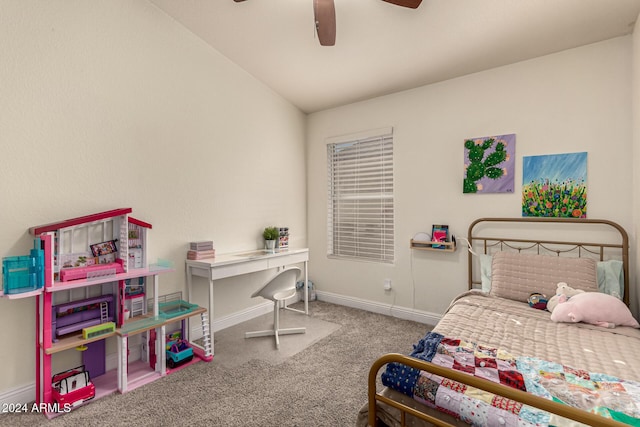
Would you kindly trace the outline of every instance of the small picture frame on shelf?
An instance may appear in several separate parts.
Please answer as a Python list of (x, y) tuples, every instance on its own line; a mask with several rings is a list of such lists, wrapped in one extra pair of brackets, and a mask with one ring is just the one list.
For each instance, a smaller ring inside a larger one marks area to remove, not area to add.
[(96, 257), (102, 256), (110, 254), (117, 252), (116, 240), (112, 240), (94, 244), (90, 245), (91, 253)]
[(277, 245), (277, 247), (281, 249), (285, 249), (289, 247), (289, 228), (287, 227), (283, 227), (279, 228), (279, 235)]

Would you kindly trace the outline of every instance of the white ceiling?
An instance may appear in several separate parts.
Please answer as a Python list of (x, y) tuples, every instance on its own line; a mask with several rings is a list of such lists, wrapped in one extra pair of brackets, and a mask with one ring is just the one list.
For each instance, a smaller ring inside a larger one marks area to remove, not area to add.
[(337, 28), (336, 45), (332, 47), (320, 46), (315, 34), (313, 12), (313, 0), (250, 0), (240, 3), (229, 0), (149, 0), (225, 56), (305, 112), (309, 113), (472, 73), (631, 33), (640, 10), (640, 0), (424, 0), (418, 9), (407, 9), (377, 0), (335, 0)]

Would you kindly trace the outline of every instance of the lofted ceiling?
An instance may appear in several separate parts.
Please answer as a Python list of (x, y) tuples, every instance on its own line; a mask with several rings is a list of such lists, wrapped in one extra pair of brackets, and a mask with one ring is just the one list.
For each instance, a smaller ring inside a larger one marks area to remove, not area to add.
[(335, 0), (336, 26), (336, 46), (320, 46), (315, 32), (313, 0), (248, 0), (239, 3), (232, 0), (149, 0), (222, 54), (305, 112), (309, 113), (424, 85), (632, 33), (640, 10), (640, 0), (423, 0), (418, 9), (408, 9), (377, 0)]

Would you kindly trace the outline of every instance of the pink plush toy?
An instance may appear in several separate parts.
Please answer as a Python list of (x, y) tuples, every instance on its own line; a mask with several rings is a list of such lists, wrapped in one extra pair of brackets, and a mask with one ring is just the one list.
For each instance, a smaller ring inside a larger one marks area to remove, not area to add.
[(618, 326), (630, 326), (636, 328), (640, 327), (638, 321), (634, 319), (628, 308), (622, 301), (615, 297), (610, 295), (598, 292), (585, 292), (574, 295), (568, 300), (564, 295), (560, 297), (558, 303), (551, 315), (551, 320), (557, 322), (575, 323), (582, 322), (604, 327), (611, 328)]

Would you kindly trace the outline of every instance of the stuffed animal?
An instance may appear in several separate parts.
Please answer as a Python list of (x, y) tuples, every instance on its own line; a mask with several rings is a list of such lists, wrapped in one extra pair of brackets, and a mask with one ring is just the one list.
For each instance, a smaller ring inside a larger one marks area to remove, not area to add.
[(575, 289), (571, 287), (565, 282), (559, 282), (557, 285), (556, 294), (550, 298), (547, 302), (546, 308), (549, 312), (553, 312), (558, 303), (559, 297), (563, 295), (568, 299), (580, 293), (584, 293), (584, 291), (579, 289)]
[(626, 305), (620, 300), (614, 296), (598, 292), (584, 292), (573, 296), (569, 299), (563, 295), (559, 296), (557, 305), (551, 315), (551, 320), (555, 322), (560, 322), (573, 323), (582, 322), (604, 327), (611, 328), (618, 326), (630, 326), (636, 328), (640, 327), (638, 321), (634, 318)]

